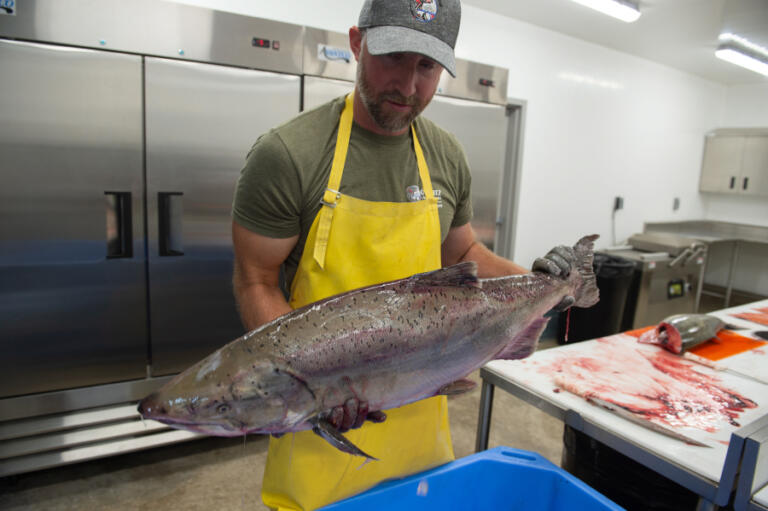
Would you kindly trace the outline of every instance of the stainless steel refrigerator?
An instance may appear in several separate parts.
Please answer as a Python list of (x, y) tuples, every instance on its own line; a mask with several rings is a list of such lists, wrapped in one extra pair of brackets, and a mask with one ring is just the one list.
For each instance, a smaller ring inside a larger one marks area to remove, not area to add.
[(160, 425), (146, 427), (139, 422), (134, 403), (160, 383), (243, 333), (232, 293), (231, 203), (234, 186), (249, 149), (260, 134), (297, 114), (300, 108), (302, 27), (164, 2), (39, 0), (19, 2), (15, 16), (0, 16), (0, 272), (0, 476), (98, 456), (113, 449), (130, 450), (162, 442), (151, 435)]
[[(139, 420), (135, 402), (177, 373), (243, 333), (232, 294), (231, 202), (235, 184), (249, 149), (258, 136), (305, 109), (350, 90), (355, 67), (344, 35), (179, 4), (149, 0), (25, 0), (11, 16), (0, 16), (0, 356), (0, 477), (7, 475), (190, 439), (194, 434)], [(506, 70), (460, 61), (460, 80), (445, 79), (426, 115), (456, 134), (464, 146), (473, 172), (475, 225), (482, 240), (499, 251), (499, 217), (508, 134), (505, 113)]]

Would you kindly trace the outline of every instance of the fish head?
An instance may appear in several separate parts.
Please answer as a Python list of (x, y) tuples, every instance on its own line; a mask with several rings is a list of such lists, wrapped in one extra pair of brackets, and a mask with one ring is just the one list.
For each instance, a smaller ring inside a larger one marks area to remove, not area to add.
[(183, 372), (157, 391), (144, 398), (139, 404), (138, 409), (143, 418), (156, 420), (176, 428), (217, 436), (239, 436), (249, 433), (273, 433), (302, 429), (298, 426), (315, 413), (315, 397), (304, 382), (279, 367), (272, 361), (265, 359), (251, 360), (246, 364), (222, 349)]
[(676, 355), (681, 353), (682, 343), (680, 332), (675, 326), (663, 320), (655, 327), (641, 334), (637, 341), (641, 343), (657, 345)]

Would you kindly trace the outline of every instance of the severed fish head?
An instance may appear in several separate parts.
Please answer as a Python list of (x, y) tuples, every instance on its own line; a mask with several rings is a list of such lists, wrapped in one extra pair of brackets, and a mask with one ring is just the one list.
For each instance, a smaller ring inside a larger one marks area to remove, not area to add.
[(274, 433), (309, 428), (299, 426), (315, 413), (315, 403), (313, 394), (301, 380), (282, 370), (272, 361), (264, 359), (244, 360), (235, 356), (229, 344), (177, 376), (160, 389), (145, 398), (139, 403), (138, 410), (143, 418), (155, 420), (174, 427), (216, 436), (241, 436), (247, 433)]
[(724, 322), (717, 317), (705, 314), (686, 313), (669, 316), (662, 321), (653, 329), (641, 335), (638, 341), (642, 343), (656, 344), (675, 354), (680, 354), (716, 336), (718, 331), (725, 327)]

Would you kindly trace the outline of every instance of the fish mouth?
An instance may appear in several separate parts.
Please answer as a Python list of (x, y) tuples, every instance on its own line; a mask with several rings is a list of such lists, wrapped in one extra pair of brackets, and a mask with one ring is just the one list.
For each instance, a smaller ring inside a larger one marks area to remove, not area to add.
[(177, 419), (165, 417), (153, 418), (150, 419), (169, 426), (176, 429), (182, 429), (214, 436), (226, 437), (243, 436), (249, 432), (247, 427), (243, 424), (238, 425), (214, 422), (202, 422), (189, 420)]

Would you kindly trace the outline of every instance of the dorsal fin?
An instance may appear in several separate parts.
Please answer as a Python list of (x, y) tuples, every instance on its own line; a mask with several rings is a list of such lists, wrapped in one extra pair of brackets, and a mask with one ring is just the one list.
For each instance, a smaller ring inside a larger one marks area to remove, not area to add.
[(466, 287), (473, 287), (480, 288), (481, 286), (477, 276), (477, 263), (469, 261), (458, 263), (454, 265), (429, 272), (413, 275), (410, 279), (414, 284), (422, 286)]

